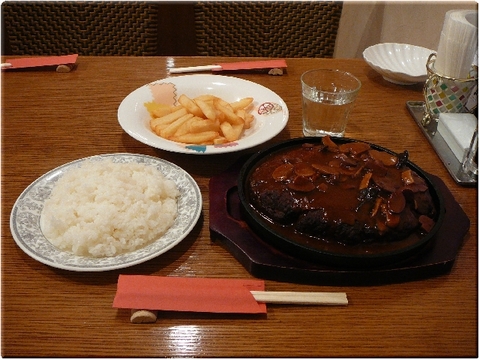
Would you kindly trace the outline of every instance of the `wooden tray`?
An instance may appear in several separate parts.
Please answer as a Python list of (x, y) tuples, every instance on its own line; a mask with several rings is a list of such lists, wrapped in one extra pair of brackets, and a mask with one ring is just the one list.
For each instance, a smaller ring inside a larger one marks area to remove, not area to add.
[(464, 238), (470, 227), (470, 221), (465, 213), (441, 179), (433, 175), (429, 175), (444, 197), (446, 212), (442, 226), (427, 248), (413, 257), (398, 263), (382, 267), (365, 269), (350, 269), (309, 262), (304, 259), (296, 258), (282, 252), (265, 242), (251, 230), (243, 219), (240, 201), (237, 192), (237, 180), (241, 167), (248, 158), (242, 158), (225, 172), (211, 178), (209, 183), (210, 205), (209, 214), (210, 222), (209, 226), (212, 240), (220, 243), (255, 277), (266, 279), (289, 282), (329, 285), (370, 285), (402, 282), (422, 279), (448, 273), (451, 269)]

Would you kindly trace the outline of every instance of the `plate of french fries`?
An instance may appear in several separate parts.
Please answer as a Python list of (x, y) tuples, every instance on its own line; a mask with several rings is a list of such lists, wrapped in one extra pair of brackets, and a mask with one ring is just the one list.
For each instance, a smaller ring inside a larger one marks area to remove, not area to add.
[(287, 123), (289, 115), (287, 105), (276, 93), (259, 84), (239, 78), (217, 75), (187, 75), (167, 78), (147, 84), (131, 92), (121, 103), (118, 110), (119, 125), (131, 136), (137, 140), (152, 147), (174, 152), (193, 154), (214, 154), (232, 152), (254, 147), (271, 139), (283, 130)]

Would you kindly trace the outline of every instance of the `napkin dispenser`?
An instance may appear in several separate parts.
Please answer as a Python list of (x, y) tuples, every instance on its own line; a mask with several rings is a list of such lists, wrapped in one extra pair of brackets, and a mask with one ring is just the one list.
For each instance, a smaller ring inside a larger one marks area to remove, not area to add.
[(442, 135), (443, 138), (459, 162), (462, 162), (470, 146), (470, 143), (477, 123), (477, 119), (473, 114), (465, 113), (441, 113), (439, 117), (437, 128), (437, 132)]

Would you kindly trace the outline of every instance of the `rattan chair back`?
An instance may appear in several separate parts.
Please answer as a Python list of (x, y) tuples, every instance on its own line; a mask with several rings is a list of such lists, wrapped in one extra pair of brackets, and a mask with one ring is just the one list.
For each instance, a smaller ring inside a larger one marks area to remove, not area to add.
[(142, 56), (157, 55), (157, 45), (158, 5), (152, 2), (80, 2), (76, 1), (64, 2), (24, 2), (6, 1), (2, 5), (3, 29), (5, 33), (3, 39), (8, 42), (9, 55), (60, 55), (70, 53), (76, 53), (80, 55), (135, 55)]
[(236, 56), (259, 57), (333, 57), (336, 37), (342, 9), (342, 2), (331, 1), (327, 2), (311, 1), (265, 2), (249, 1), (247, 2), (199, 2), (195, 4), (195, 28), (197, 40), (197, 54), (203, 56)]

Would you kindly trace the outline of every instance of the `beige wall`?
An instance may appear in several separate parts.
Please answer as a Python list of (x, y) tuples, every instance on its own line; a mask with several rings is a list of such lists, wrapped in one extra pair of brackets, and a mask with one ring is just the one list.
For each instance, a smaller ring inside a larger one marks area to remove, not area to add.
[(476, 1), (427, 1), (410, 2), (396, 1), (345, 1), (339, 26), (334, 54), (335, 58), (362, 58), (363, 50), (374, 44), (388, 42), (405, 43), (425, 47), (433, 50), (437, 50), (446, 12), (455, 9), (479, 9)]

